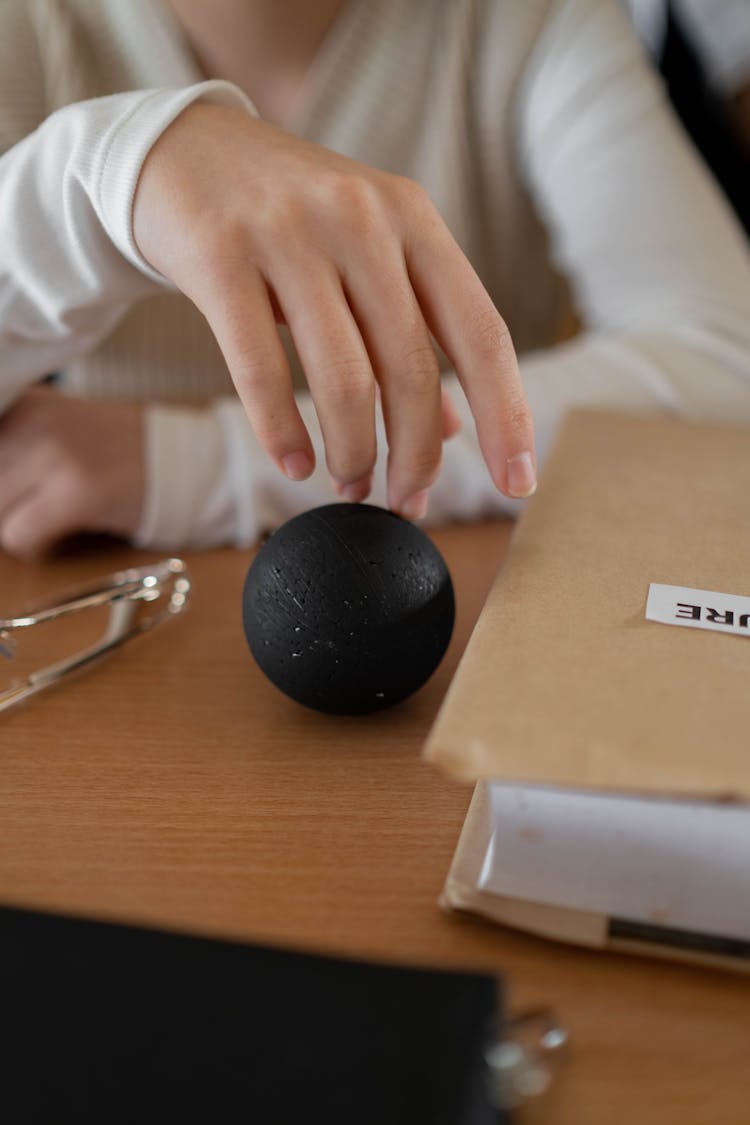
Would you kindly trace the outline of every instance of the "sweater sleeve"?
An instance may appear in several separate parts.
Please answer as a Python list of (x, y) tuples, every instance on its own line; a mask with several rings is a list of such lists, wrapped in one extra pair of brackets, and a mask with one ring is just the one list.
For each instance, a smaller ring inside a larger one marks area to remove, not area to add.
[(0, 411), (31, 381), (50, 370), (59, 370), (70, 358), (92, 348), (109, 333), (131, 304), (168, 283), (145, 262), (135, 244), (132, 231), (132, 202), (142, 162), (161, 133), (192, 101), (203, 99), (253, 109), (239, 89), (224, 82), (209, 82), (178, 90), (137, 91), (74, 104), (51, 115), (33, 133), (9, 149), (0, 159)]
[(585, 330), (573, 342), (523, 357), (522, 375), (535, 419), (539, 450), (543, 458), (562, 415), (573, 405), (669, 411), (693, 418), (750, 423), (750, 253), (744, 236), (711, 179), (668, 110), (661, 87), (647, 65), (619, 7), (596, 0), (560, 0), (528, 63), (516, 106), (519, 168), (549, 232), (556, 265), (569, 280)]

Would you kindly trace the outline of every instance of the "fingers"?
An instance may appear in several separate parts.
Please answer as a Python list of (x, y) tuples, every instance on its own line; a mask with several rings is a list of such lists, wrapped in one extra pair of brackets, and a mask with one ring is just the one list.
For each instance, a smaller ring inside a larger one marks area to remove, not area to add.
[(324, 441), (328, 469), (343, 498), (352, 501), (363, 500), (369, 492), (376, 455), (375, 422), (375, 379), (369, 355), (335, 269), (320, 259), (301, 256), (290, 261), (272, 280), (285, 319), (291, 332), (312, 394)]
[(420, 518), (426, 511), (428, 490), (440, 468), (442, 439), (461, 428), (455, 409), (441, 394), (438, 365), (427, 327), (402, 258), (393, 252), (385, 238), (362, 250), (342, 281), (336, 268), (322, 257), (300, 251), (281, 260), (267, 282), (257, 268), (227, 260), (205, 310), (229, 365), (239, 394), (261, 444), (292, 480), (308, 476), (314, 465), (312, 445), (294, 400), (287, 362), (275, 326), (280, 318), (288, 324), (310, 387), (321, 427), (329, 471), (343, 500), (362, 501), (369, 494), (376, 455), (375, 412), (376, 387), (380, 388), (389, 447), (388, 505), (408, 518)]
[(362, 332), (381, 391), (384, 421), (388, 440), (388, 502), (390, 507), (408, 518), (417, 519), (425, 515), (429, 488), (439, 471), (442, 451), (443, 417), (438, 363), (427, 328), (408, 277), (403, 257), (388, 252), (386, 241), (373, 240), (362, 252), (356, 266), (346, 276), (347, 292)]
[(295, 402), (288, 363), (276, 327), (278, 315), (265, 281), (255, 267), (241, 256), (228, 257), (215, 266), (210, 275), (210, 288), (197, 292), (196, 301), (206, 316), (221, 348), (240, 399), (261, 445), (287, 476), (293, 480), (305, 479), (313, 472), (315, 461), (312, 444)]
[(475, 419), (480, 446), (496, 487), (511, 497), (531, 496), (536, 486), (536, 466), (532, 420), (520, 379), (516, 355), (507, 327), (473, 269), (435, 212), (427, 208), (423, 214), (419, 237), (411, 238), (407, 246), (407, 263), (411, 280), (428, 324), (436, 339), (453, 363)]

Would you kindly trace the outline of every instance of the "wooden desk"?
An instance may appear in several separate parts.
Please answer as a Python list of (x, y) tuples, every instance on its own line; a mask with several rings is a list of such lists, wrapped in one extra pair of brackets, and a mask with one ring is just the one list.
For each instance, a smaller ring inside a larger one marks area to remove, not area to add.
[[(290, 703), (265, 682), (249, 657), (240, 626), (239, 600), (249, 556), (228, 550), (190, 558), (196, 596), (189, 614), (126, 647), (71, 683), (0, 719), (0, 902), (179, 930), (424, 964), (487, 968), (506, 972), (513, 1006), (551, 1002), (572, 1032), (572, 1051), (559, 1085), (533, 1119), (551, 1125), (745, 1123), (750, 1112), (750, 982), (727, 974), (569, 949), (440, 912), (436, 904), (471, 792), (444, 779), (419, 760), (420, 747), (506, 547), (510, 528), (496, 524), (441, 532), (435, 536), (453, 572), (459, 601), (456, 636), (444, 664), (421, 693), (394, 711), (362, 720), (321, 717)], [(156, 556), (112, 548), (29, 567), (0, 556), (0, 613), (8, 612), (68, 584)]]

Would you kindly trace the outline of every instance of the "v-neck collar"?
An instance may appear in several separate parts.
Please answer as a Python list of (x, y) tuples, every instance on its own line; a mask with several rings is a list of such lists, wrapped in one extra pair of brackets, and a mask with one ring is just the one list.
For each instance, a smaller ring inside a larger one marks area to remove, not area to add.
[[(328, 29), (309, 67), (302, 84), (296, 106), (279, 127), (290, 134), (306, 137), (315, 131), (315, 123), (325, 110), (328, 92), (342, 59), (352, 43), (356, 42), (362, 15), (368, 8), (367, 0), (346, 0)], [(377, 8), (377, 2), (370, 2), (370, 7)]]
[(414, 32), (422, 23), (414, 7), (415, 0), (347, 0), (328, 32), (308, 72), (297, 107), (281, 126), (285, 131), (323, 144), (341, 137), (345, 148), (355, 142), (351, 118), (354, 101), (361, 106), (363, 97), (378, 115), (400, 100), (402, 89), (407, 97), (412, 90), (410, 66), (414, 64)]
[[(307, 72), (296, 105), (279, 127), (288, 133), (325, 144), (328, 138), (344, 137), (346, 145), (352, 143), (351, 103), (364, 83), (368, 89), (368, 104), (377, 106), (379, 113), (401, 97), (400, 92), (409, 69), (412, 48), (413, 0), (347, 0), (329, 28)], [(141, 88), (187, 86), (206, 80), (169, 0), (101, 0), (101, 6), (109, 9), (108, 19), (116, 27), (119, 41), (126, 43), (134, 86)], [(386, 42), (388, 51), (377, 49)]]
[(176, 16), (166, 0), (131, 0), (126, 4), (119, 0), (101, 0), (101, 7), (108, 9), (107, 22), (117, 29), (117, 39), (125, 48), (135, 88), (177, 87), (195, 84), (204, 78), (185, 38)]
[[(168, 0), (133, 0), (126, 6), (119, 0), (103, 0), (111, 7), (112, 19), (117, 24), (120, 37), (132, 45), (131, 55), (136, 79), (145, 87), (195, 84), (207, 79)], [(296, 107), (279, 126), (283, 131), (305, 137), (321, 113), (332, 78), (352, 44), (357, 42), (359, 27), (369, 5), (363, 0), (346, 0), (327, 32), (305, 76)], [(378, 9), (378, 3), (372, 3), (371, 7)]]

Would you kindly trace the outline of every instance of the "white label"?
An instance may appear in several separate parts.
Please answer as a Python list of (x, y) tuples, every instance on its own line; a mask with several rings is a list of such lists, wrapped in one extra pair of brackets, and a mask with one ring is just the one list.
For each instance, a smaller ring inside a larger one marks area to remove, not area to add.
[(750, 597), (676, 586), (650, 583), (645, 617), (650, 620), (662, 623), (716, 631), (750, 637)]

